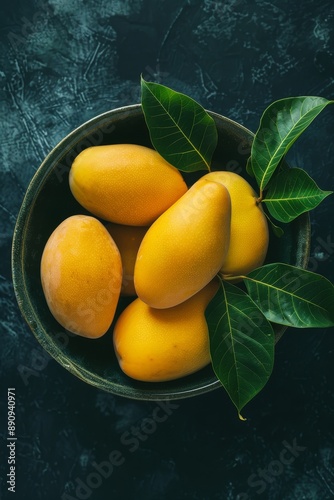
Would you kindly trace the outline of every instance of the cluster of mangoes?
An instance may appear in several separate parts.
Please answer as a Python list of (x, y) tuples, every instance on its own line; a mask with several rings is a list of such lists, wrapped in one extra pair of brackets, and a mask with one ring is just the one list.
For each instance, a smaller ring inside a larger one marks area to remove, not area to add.
[(41, 281), (46, 300), (51, 312), (60, 324), (73, 333), (90, 338), (99, 338), (111, 328), (121, 295), (133, 296), (133, 300), (121, 313), (113, 327), (113, 344), (121, 369), (132, 378), (147, 381), (163, 381), (175, 379), (197, 371), (210, 362), (208, 330), (204, 314), (206, 307), (219, 287), (218, 273), (224, 279), (238, 279), (263, 263), (267, 251), (269, 235), (267, 221), (253, 189), (245, 179), (233, 172), (217, 171), (206, 174), (189, 187), (181, 173), (166, 161), (153, 149), (133, 144), (116, 144), (87, 148), (76, 157), (70, 170), (69, 181), (73, 196), (92, 215), (71, 215), (54, 230), (45, 246), (41, 262)]

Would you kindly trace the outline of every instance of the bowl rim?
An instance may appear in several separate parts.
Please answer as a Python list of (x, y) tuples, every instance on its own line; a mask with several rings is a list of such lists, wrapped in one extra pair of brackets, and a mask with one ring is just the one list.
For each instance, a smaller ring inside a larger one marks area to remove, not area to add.
[[(128, 394), (125, 386), (112, 381), (105, 383), (98, 375), (90, 373), (90, 378), (84, 374), (89, 371), (71, 360), (65, 359), (60, 349), (56, 355), (53, 345), (47, 342), (46, 330), (43, 325), (39, 325), (39, 321), (31, 302), (25, 283), (23, 260), (21, 258), (25, 232), (33, 206), (31, 202), (37, 198), (45, 177), (50, 173), (50, 161), (52, 165), (59, 156), (59, 150), (68, 149), (68, 144), (72, 142), (75, 137), (81, 134), (84, 128), (116, 116), (129, 114), (142, 115), (143, 113), (141, 104), (132, 104), (112, 109), (93, 117), (79, 125), (57, 143), (47, 155), (35, 172), (29, 183), (25, 193), (17, 216), (13, 233), (11, 252), (11, 266), (13, 287), (17, 302), (22, 315), (37, 340), (53, 359), (73, 375), (90, 385), (113, 394), (135, 400), (174, 400), (197, 396), (224, 387), (213, 372), (212, 381), (186, 389), (159, 389), (159, 385), (153, 384), (149, 391), (139, 388), (131, 388)], [(311, 227), (309, 216), (306, 212), (303, 216), (304, 229), (306, 237), (306, 245), (303, 252), (302, 267), (306, 267), (309, 260), (310, 250)], [(254, 138), (254, 133), (241, 124), (216, 112), (206, 111), (215, 119), (232, 125), (247, 134), (250, 138)], [(279, 341), (288, 327), (281, 325), (275, 336), (275, 344)]]

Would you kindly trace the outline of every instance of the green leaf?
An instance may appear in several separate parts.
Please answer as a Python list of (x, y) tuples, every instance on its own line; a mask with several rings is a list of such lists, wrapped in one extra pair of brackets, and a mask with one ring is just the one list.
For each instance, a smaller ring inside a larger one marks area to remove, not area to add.
[(329, 104), (334, 102), (321, 97), (311, 96), (301, 96), (282, 99), (274, 102), (265, 110), (261, 118), (259, 128), (255, 135), (251, 150), (251, 166), (248, 168), (253, 172), (261, 191), (265, 189), (272, 175), (282, 159), (292, 145), (323, 109)]
[(239, 288), (223, 281), (221, 287), (208, 306), (205, 313), (209, 330), (210, 348), (213, 369), (238, 410), (240, 417), (240, 411), (264, 386), (268, 380), (272, 371), (274, 360), (274, 333), (272, 327), (249, 296)]
[(252, 160), (251, 156), (250, 156), (247, 161), (246, 166), (246, 171), (249, 176), (254, 177), (254, 173), (252, 167)]
[(266, 205), (271, 215), (278, 220), (282, 222), (289, 222), (293, 220), (302, 213), (313, 209), (325, 198), (333, 192), (331, 191), (324, 191), (320, 189), (314, 181), (304, 170), (297, 168), (292, 168), (283, 171), (273, 177), (269, 185), (265, 198), (262, 200)]
[(152, 144), (159, 154), (175, 167), (182, 171), (189, 172), (200, 170), (210, 170), (212, 156), (217, 145), (218, 136), (215, 122), (205, 110), (195, 101), (189, 97), (160, 84), (148, 82), (141, 78), (141, 99), (145, 120), (149, 131)]
[(280, 324), (298, 328), (325, 327), (334, 326), (334, 285), (321, 275), (283, 263), (273, 263), (261, 267), (249, 273), (244, 281), (250, 296), (268, 320)]
[(283, 236), (284, 232), (282, 228), (278, 226), (276, 226), (270, 219), (270, 222), (273, 232), (274, 233), (276, 237), (281, 238)]
[(283, 229), (279, 226), (275, 225), (273, 221), (271, 219), (265, 211), (264, 213), (268, 221), (275, 236), (279, 238), (282, 237), (284, 233)]

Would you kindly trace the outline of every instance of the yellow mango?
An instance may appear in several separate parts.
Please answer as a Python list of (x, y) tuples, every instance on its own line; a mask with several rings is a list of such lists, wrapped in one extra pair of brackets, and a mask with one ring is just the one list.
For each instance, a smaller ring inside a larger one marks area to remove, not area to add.
[(200, 179), (176, 202), (154, 222), (145, 235), (139, 248), (135, 265), (134, 276), (135, 289), (140, 299), (151, 307), (160, 308), (172, 307), (188, 299), (200, 290), (213, 279), (223, 264), (229, 245), (231, 210), (230, 197), (225, 187), (218, 183)]
[(75, 159), (70, 169), (69, 180), (70, 189), (79, 203), (94, 215), (107, 221), (134, 226), (148, 226), (187, 191), (187, 187), (179, 171), (165, 160), (154, 150), (143, 146), (132, 144), (115, 144), (90, 147), (81, 152)]
[(226, 277), (245, 275), (263, 264), (266, 256), (269, 242), (268, 222), (263, 210), (261, 204), (257, 202), (258, 196), (250, 184), (242, 177), (236, 173), (225, 171), (216, 171), (205, 175), (203, 178), (220, 183), (225, 186), (230, 195), (231, 201), (231, 226), (230, 243), (227, 255), (221, 268), (221, 273)]
[(136, 294), (134, 286), (134, 268), (138, 250), (142, 240), (149, 227), (143, 226), (130, 226), (111, 223), (106, 223), (106, 227), (116, 244), (120, 252), (123, 270), (123, 277), (121, 291), (121, 295), (127, 296), (131, 296)]
[(93, 338), (101, 337), (110, 327), (114, 316), (120, 293), (122, 278), (122, 265), (120, 255), (117, 247), (107, 230), (96, 218), (84, 215), (75, 215), (66, 219), (53, 231), (44, 248), (41, 261), (41, 282), (48, 307), (55, 318), (62, 326), (73, 333), (86, 337)]
[(218, 288), (218, 282), (214, 279), (199, 292), (183, 303), (169, 309), (156, 309), (152, 308), (137, 298), (122, 312), (115, 325), (113, 336), (114, 347), (120, 367), (128, 376), (141, 381), (158, 382), (176, 379), (193, 373), (210, 363), (210, 357), (208, 329), (204, 314), (206, 307), (215, 294)]

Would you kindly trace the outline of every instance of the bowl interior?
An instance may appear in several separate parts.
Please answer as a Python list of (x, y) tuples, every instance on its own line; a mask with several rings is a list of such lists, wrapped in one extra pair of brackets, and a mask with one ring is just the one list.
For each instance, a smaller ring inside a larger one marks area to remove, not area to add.
[[(112, 345), (112, 327), (101, 339), (92, 340), (72, 335), (59, 325), (50, 313), (43, 294), (40, 278), (40, 260), (46, 241), (57, 225), (70, 215), (89, 213), (76, 202), (69, 189), (68, 176), (72, 162), (81, 151), (89, 146), (118, 143), (133, 143), (152, 147), (140, 105), (133, 105), (107, 112), (80, 126), (59, 143), (43, 162), (30, 183), (19, 213), (14, 233), (12, 255), (12, 267), (14, 288), (19, 305), (25, 319), (43, 348), (65, 368), (86, 382), (107, 391), (130, 398), (152, 400), (183, 398), (206, 392), (221, 386), (209, 365), (196, 373), (174, 381), (162, 383), (146, 383), (133, 380), (120, 371)], [(244, 176), (254, 186), (253, 179), (248, 177), (245, 170), (253, 135), (250, 131), (230, 120), (214, 113), (210, 113), (216, 123), (218, 132), (218, 144), (213, 161), (213, 169), (231, 170)], [(303, 215), (284, 228), (284, 236), (279, 239), (271, 235), (267, 262), (280, 261), (305, 268), (308, 262), (310, 239), (310, 227), (308, 215)], [(132, 299), (121, 298), (114, 322), (120, 312)], [(187, 175), (187, 184), (192, 183), (205, 172)], [(277, 341), (286, 328), (274, 325)]]

